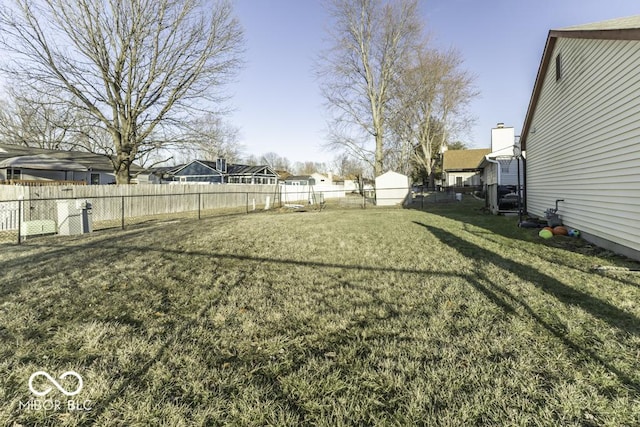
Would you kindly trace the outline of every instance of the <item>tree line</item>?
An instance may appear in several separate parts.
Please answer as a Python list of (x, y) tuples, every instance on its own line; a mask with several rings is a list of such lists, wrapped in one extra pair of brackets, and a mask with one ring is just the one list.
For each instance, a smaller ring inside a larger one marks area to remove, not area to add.
[[(104, 0), (8, 0), (0, 6), (0, 45), (6, 53), (0, 61), (0, 71), (9, 83), (0, 112), (0, 138), (6, 142), (56, 149), (77, 149), (110, 155), (118, 184), (131, 182), (130, 165), (135, 162), (151, 165), (177, 156), (224, 157), (230, 160), (243, 159), (238, 128), (225, 120), (227, 98), (224, 88), (243, 66), (245, 38), (240, 22), (234, 17), (232, 3), (227, 0)], [(458, 137), (471, 122), (465, 109), (476, 94), (472, 76), (462, 68), (463, 60), (457, 51), (434, 49), (426, 35), (416, 0), (324, 0), (331, 22), (329, 33), (332, 45), (318, 55), (316, 72), (330, 117), (326, 145), (337, 152), (333, 165), (303, 164), (293, 165), (275, 153), (247, 157), (243, 160), (306, 173), (315, 168), (339, 168), (345, 174), (380, 176), (387, 168), (433, 180), (435, 162), (442, 146)]]

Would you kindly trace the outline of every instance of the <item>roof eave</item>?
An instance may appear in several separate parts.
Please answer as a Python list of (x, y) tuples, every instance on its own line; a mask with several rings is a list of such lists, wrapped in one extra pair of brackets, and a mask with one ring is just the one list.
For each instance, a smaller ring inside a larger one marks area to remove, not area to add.
[(552, 32), (550, 31), (547, 38), (540, 65), (537, 73), (533, 91), (529, 104), (523, 125), (521, 134), (520, 143), (523, 151), (526, 149), (526, 141), (531, 123), (532, 115), (540, 95), (542, 85), (546, 71), (551, 60), (551, 53), (552, 53), (556, 43), (557, 37), (552, 35)]
[(640, 40), (640, 28), (631, 28), (629, 29), (615, 29), (583, 30), (551, 30), (549, 33), (551, 37), (573, 38), (590, 39), (613, 40)]

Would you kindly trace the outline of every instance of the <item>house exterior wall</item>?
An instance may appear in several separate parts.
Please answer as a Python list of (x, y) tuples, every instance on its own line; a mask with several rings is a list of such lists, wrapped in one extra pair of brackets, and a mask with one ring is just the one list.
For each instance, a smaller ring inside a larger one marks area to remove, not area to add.
[[(15, 168), (20, 171), (19, 178), (15, 179), (26, 180), (61, 180), (70, 179), (68, 180), (76, 179), (71, 177), (73, 173), (68, 171), (69, 178), (65, 178), (65, 173), (62, 171), (34, 170), (30, 169)], [(3, 169), (0, 173), (3, 180), (7, 178), (7, 169)], [(75, 172), (75, 174), (80, 174), (80, 172)], [(78, 178), (79, 181), (82, 178)]]
[(314, 179), (286, 179), (284, 182), (285, 185), (304, 185), (302, 186), (314, 185), (316, 184)]
[[(498, 164), (499, 165), (493, 165), (497, 168), (495, 169), (500, 168), (500, 176), (498, 184), (501, 185), (507, 185), (518, 186), (518, 162), (514, 157), (507, 166)], [(523, 168), (522, 164), (520, 164), (520, 183), (522, 184), (524, 181)]]
[(445, 179), (442, 186), (449, 187), (457, 186), (457, 178), (460, 177), (462, 178), (462, 186), (477, 186), (481, 185), (481, 177), (479, 172), (475, 171), (471, 172), (457, 171), (445, 172)]
[[(494, 159), (490, 162), (485, 160), (483, 170), (481, 174), (482, 183), (486, 185), (491, 185), (495, 184), (502, 185), (509, 185), (518, 186), (518, 168), (519, 166), (520, 178), (520, 184), (524, 186), (524, 166), (522, 160), (519, 160), (520, 164), (518, 167), (518, 160), (514, 158), (507, 164), (501, 164), (499, 160)], [(499, 163), (494, 163), (494, 160)]]
[(331, 175), (327, 176), (318, 173), (314, 173), (309, 176), (314, 179), (316, 184), (327, 185), (331, 185), (333, 184), (332, 177)]
[[(96, 171), (57, 171), (34, 169), (15, 168), (20, 170), (20, 180), (47, 181), (83, 181), (91, 185), (91, 175), (96, 173), (99, 177), (99, 184), (112, 184), (116, 182), (115, 176), (112, 172)], [(0, 180), (6, 180), (7, 174), (7, 169), (0, 169)]]
[[(559, 213), (565, 225), (579, 229), (585, 237), (599, 244), (610, 243), (613, 249), (640, 258), (640, 96), (640, 41), (558, 38), (546, 73), (527, 136), (527, 206), (530, 214), (543, 217), (546, 209), (555, 207), (555, 199), (565, 199), (559, 205)], [(560, 54), (561, 78), (556, 80), (556, 57)]]
[(488, 163), (488, 165), (484, 168), (483, 172), (482, 177), (484, 184), (489, 185), (498, 185), (498, 165), (492, 163)]
[(115, 176), (113, 172), (95, 171), (88, 171), (86, 172), (74, 172), (73, 178), (67, 178), (70, 179), (84, 181), (88, 184), (91, 184), (91, 174), (98, 174), (99, 178), (99, 185), (111, 184), (115, 184), (116, 180)]

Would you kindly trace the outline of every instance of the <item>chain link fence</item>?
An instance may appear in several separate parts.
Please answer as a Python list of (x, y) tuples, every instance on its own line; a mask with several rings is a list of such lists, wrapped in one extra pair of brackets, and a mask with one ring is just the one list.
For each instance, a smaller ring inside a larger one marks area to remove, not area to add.
[(202, 218), (233, 214), (245, 214), (253, 212), (277, 209), (284, 210), (319, 210), (337, 208), (366, 208), (388, 205), (422, 208), (433, 203), (455, 201), (457, 196), (453, 193), (417, 190), (405, 191), (400, 196), (384, 197), (390, 192), (376, 191), (372, 188), (361, 191), (347, 192), (343, 190), (316, 191), (312, 188), (302, 188), (253, 192), (242, 191), (193, 192), (181, 194), (159, 194), (44, 198), (19, 199), (0, 201), (0, 243), (20, 243), (26, 240), (49, 235), (73, 235), (108, 229), (124, 229), (128, 226), (155, 220), (166, 220), (184, 218)]
[(23, 199), (0, 201), (0, 243), (20, 243), (25, 240), (41, 236), (56, 234), (65, 235), (79, 234), (113, 228), (125, 229), (129, 225), (155, 220), (164, 220), (182, 218), (200, 218), (230, 214), (237, 214), (268, 209), (279, 206), (278, 194), (271, 192), (201, 192), (197, 193), (113, 196), (84, 198), (61, 198)]

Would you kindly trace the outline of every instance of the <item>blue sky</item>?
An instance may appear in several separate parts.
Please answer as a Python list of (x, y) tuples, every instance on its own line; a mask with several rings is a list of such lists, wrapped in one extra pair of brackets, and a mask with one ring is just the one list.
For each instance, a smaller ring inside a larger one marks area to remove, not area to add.
[[(231, 101), (235, 111), (228, 119), (241, 130), (241, 140), (247, 155), (274, 152), (293, 161), (313, 161), (330, 162), (336, 154), (323, 148), (326, 116), (313, 71), (313, 64), (326, 39), (327, 18), (320, 0), (234, 0), (236, 14), (244, 28), (247, 41), (246, 65), (230, 89), (233, 96)], [(437, 47), (458, 49), (465, 61), (464, 67), (476, 76), (476, 85), (481, 95), (469, 106), (476, 123), (467, 136), (461, 139), (473, 148), (488, 148), (490, 144), (490, 131), (499, 121), (514, 127), (518, 135), (526, 112), (548, 31), (563, 27), (640, 14), (640, 3), (633, 0), (419, 0), (425, 25)]]

